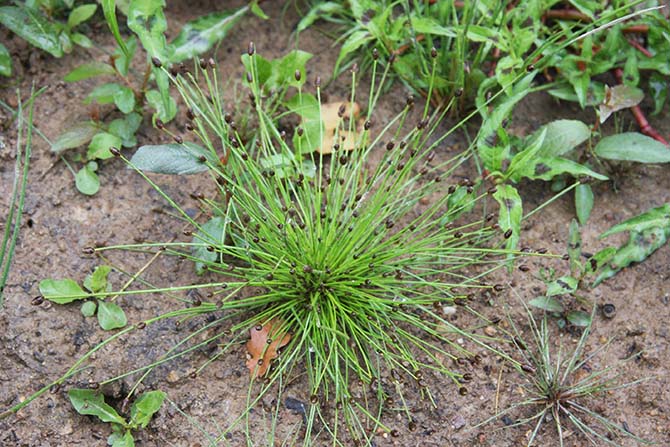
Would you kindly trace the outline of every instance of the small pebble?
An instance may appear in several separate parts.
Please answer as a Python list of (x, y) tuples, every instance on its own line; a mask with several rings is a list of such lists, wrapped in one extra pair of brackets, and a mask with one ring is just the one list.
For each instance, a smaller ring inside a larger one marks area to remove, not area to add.
[(484, 333), (488, 336), (492, 337), (496, 335), (497, 335), (497, 331), (494, 327), (490, 326), (488, 326), (484, 328)]
[(466, 422), (464, 418), (461, 414), (458, 414), (452, 418), (451, 423), (452, 427), (456, 430), (460, 430), (462, 428), (466, 425)]

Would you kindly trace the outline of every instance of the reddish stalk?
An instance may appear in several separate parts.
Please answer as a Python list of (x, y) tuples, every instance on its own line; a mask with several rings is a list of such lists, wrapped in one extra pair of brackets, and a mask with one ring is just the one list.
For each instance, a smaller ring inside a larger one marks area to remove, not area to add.
[[(636, 121), (640, 127), (640, 132), (666, 145), (669, 145), (668, 141), (657, 132), (649, 123), (641, 109), (639, 105), (637, 105), (630, 108), (631, 112), (635, 118)], [(619, 84), (623, 84), (623, 70), (619, 68), (614, 69), (614, 74)]]

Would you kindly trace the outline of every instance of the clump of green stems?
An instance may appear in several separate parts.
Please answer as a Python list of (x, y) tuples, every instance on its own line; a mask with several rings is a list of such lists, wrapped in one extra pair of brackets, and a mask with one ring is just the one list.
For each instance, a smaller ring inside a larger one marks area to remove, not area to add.
[(555, 343), (549, 332), (549, 314), (544, 312), (539, 324), (526, 306), (531, 340), (525, 337), (519, 327), (510, 319), (512, 330), (509, 334), (517, 354), (512, 356), (502, 355), (508, 358), (524, 380), (522, 387), (527, 398), (523, 401), (515, 403), (479, 425), (488, 423), (525, 409), (529, 414), (503, 428), (525, 425), (533, 426), (526, 445), (534, 445), (544, 423), (554, 421), (560, 447), (562, 447), (567, 433), (566, 423), (580, 433), (593, 445), (620, 445), (616, 440), (617, 436), (631, 439), (639, 443), (650, 443), (630, 432), (625, 425), (619, 425), (588, 406), (588, 400), (619, 389), (627, 388), (643, 381), (645, 379), (624, 383), (619, 382), (621, 363), (599, 369), (593, 368), (592, 363), (601, 352), (610, 345), (609, 341), (591, 352), (587, 352), (587, 339), (591, 331), (591, 324), (585, 327), (573, 350), (566, 352), (560, 343), (556, 353), (552, 347)]

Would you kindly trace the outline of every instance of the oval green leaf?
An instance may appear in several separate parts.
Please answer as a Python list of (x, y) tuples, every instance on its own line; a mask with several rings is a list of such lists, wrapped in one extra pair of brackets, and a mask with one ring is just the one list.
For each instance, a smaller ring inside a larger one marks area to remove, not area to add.
[(651, 138), (640, 133), (632, 132), (627, 132), (603, 138), (596, 146), (594, 150), (596, 154), (600, 157), (612, 160), (640, 162), (645, 163), (663, 163), (670, 162), (670, 147)]
[(77, 190), (86, 195), (93, 195), (97, 193), (100, 187), (100, 183), (98, 175), (87, 165), (86, 165), (77, 172), (75, 176), (75, 183)]
[(112, 302), (100, 300), (98, 304), (98, 310), (97, 314), (99, 323), (102, 329), (106, 330), (110, 330), (124, 327), (127, 323), (127, 319), (123, 310), (116, 304)]
[(67, 82), (74, 82), (99, 76), (106, 75), (115, 75), (115, 70), (111, 65), (100, 62), (93, 62), (81, 65), (70, 72), (62, 79)]
[(563, 306), (558, 299), (551, 297), (541, 296), (536, 298), (529, 301), (529, 304), (534, 307), (542, 309), (549, 312), (557, 312), (559, 313), (563, 311)]
[(70, 400), (76, 411), (80, 414), (97, 416), (101, 421), (115, 423), (125, 426), (127, 422), (112, 407), (105, 403), (103, 395), (93, 390), (83, 389), (72, 389), (67, 392)]
[(164, 174), (188, 175), (207, 171), (209, 166), (200, 159), (203, 157), (213, 163), (217, 162), (216, 157), (212, 156), (207, 150), (196, 144), (189, 142), (182, 144), (174, 144), (152, 145), (141, 146), (134, 155), (130, 161), (131, 165), (140, 170)]
[(95, 135), (92, 139), (88, 147), (87, 156), (88, 160), (97, 159), (108, 159), (114, 156), (110, 151), (111, 146), (112, 147), (120, 148), (122, 144), (122, 139), (119, 137), (110, 133), (102, 132)]
[(58, 58), (62, 57), (64, 53), (58, 36), (59, 33), (55, 26), (50, 22), (38, 11), (25, 6), (4, 6), (0, 8), (0, 23), (7, 27), (13, 32), (34, 46), (43, 50)]
[(579, 184), (575, 190), (575, 205), (577, 217), (581, 225), (584, 225), (588, 220), (594, 204), (594, 195), (589, 184)]
[(87, 317), (91, 317), (96, 314), (95, 313), (97, 308), (95, 301), (88, 301), (81, 305), (81, 312), (83, 316)]
[(68, 278), (60, 280), (48, 279), (40, 281), (39, 288), (40, 292), (45, 299), (60, 304), (66, 304), (78, 300), (84, 299), (89, 296), (74, 280)]
[(59, 153), (65, 150), (79, 147), (89, 142), (99, 130), (94, 123), (88, 121), (86, 122), (79, 122), (70, 127), (60, 134), (52, 144), (51, 149), (52, 152)]

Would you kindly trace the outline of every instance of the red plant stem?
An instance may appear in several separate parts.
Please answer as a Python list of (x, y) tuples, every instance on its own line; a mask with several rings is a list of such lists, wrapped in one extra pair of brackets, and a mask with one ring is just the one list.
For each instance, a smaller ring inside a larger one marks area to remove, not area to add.
[(544, 13), (543, 18), (546, 19), (571, 20), (576, 20), (586, 22), (591, 22), (591, 19), (586, 15), (576, 10), (570, 9), (558, 9), (556, 10), (549, 10)]
[(647, 57), (651, 58), (653, 55), (649, 50), (636, 41), (632, 39), (628, 39), (629, 44), (639, 51)]
[[(649, 123), (641, 109), (639, 105), (637, 105), (630, 108), (631, 111), (636, 121), (640, 127), (640, 131), (644, 134), (666, 145), (669, 145), (668, 141), (657, 132)], [(614, 74), (619, 84), (623, 84), (623, 70), (619, 68), (614, 69)]]
[(622, 29), (622, 32), (626, 34), (631, 34), (636, 33), (643, 34), (647, 34), (649, 30), (649, 26), (647, 25), (632, 25), (630, 26)]

